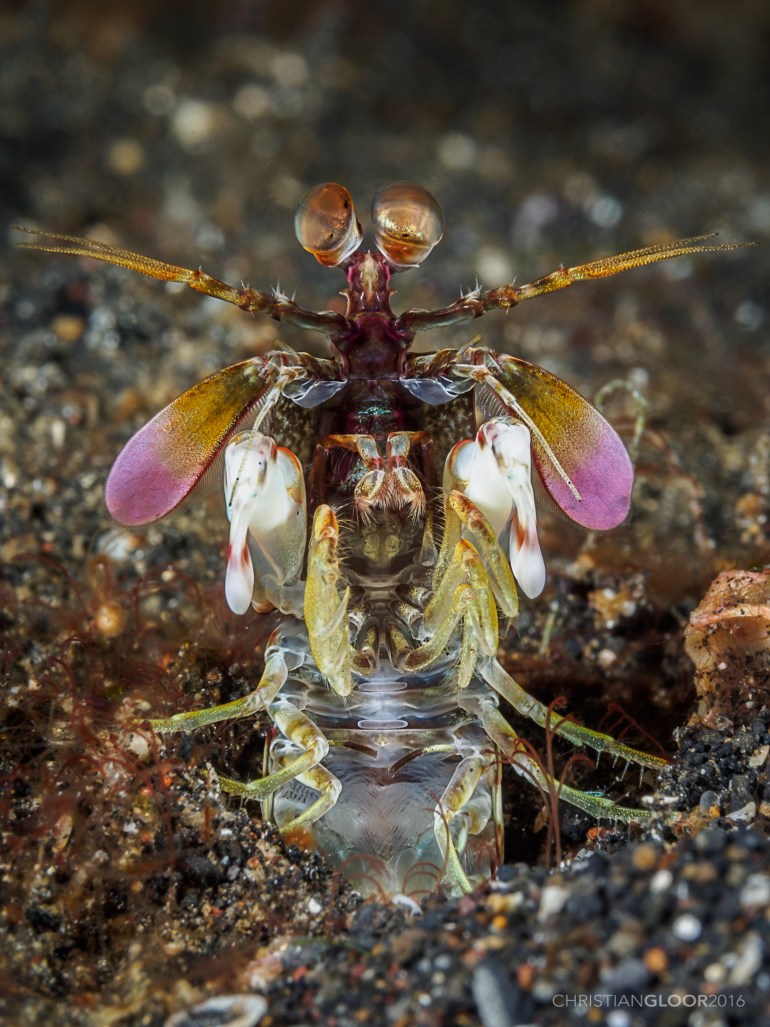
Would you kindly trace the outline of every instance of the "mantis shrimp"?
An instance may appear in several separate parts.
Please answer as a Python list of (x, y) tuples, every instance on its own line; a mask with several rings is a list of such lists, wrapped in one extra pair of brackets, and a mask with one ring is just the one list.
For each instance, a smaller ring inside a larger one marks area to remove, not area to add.
[(179, 713), (152, 723), (159, 733), (187, 731), (226, 720), (261, 715), (275, 727), (262, 774), (244, 782), (220, 776), (223, 791), (259, 802), (282, 831), (319, 849), (363, 890), (414, 894), (439, 887), (458, 894), (492, 873), (502, 858), (501, 757), (523, 777), (597, 818), (637, 821), (649, 814), (552, 780), (501, 712), (499, 701), (572, 743), (657, 771), (665, 761), (555, 714), (520, 687), (497, 660), (501, 619), (517, 616), (519, 590), (535, 598), (545, 585), (545, 567), (538, 540), (533, 471), (563, 514), (589, 530), (608, 530), (622, 523), (630, 510), (633, 463), (618, 435), (594, 407), (546, 369), (476, 344), (419, 355), (410, 352), (416, 333), (453, 326), (574, 284), (688, 254), (732, 249), (703, 236), (652, 246), (554, 271), (528, 284), (473, 289), (439, 310), (391, 310), (392, 277), (422, 263), (443, 236), (444, 218), (436, 198), (419, 186), (399, 181), (379, 189), (371, 205), (375, 250), (361, 250), (362, 232), (349, 190), (333, 182), (315, 187), (303, 198), (294, 221), (298, 240), (322, 265), (341, 269), (347, 280), (345, 313), (306, 311), (285, 294), (233, 287), (200, 270), (186, 269), (90, 239), (39, 232), (29, 248), (94, 258), (214, 297), (256, 314), (328, 336), (332, 351), (326, 359), (278, 349), (216, 372), (182, 394), (133, 436), (117, 458), (106, 483), (106, 507), (121, 525), (142, 525), (162, 517), (181, 503), (219, 456), (224, 456), (224, 498), (230, 529), (225, 579), (226, 601), (237, 615), (253, 609), (274, 619), (261, 678), (248, 695), (216, 707)]

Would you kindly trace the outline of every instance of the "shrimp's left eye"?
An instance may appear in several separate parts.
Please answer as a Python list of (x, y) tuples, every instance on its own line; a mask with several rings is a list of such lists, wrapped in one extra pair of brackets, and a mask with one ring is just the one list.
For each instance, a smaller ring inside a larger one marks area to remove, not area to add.
[(408, 182), (395, 182), (380, 188), (372, 201), (371, 215), (374, 228), (376, 245), (389, 261), (397, 267), (404, 268), (420, 264), (442, 238), (444, 229), (444, 219), (442, 209), (438, 202), (426, 189)]
[(322, 264), (329, 267), (337, 266), (353, 253), (360, 243), (362, 235), (361, 227), (356, 218), (352, 197), (346, 188), (336, 183), (325, 183), (311, 189), (300, 202), (295, 217), (295, 232), (300, 244)]

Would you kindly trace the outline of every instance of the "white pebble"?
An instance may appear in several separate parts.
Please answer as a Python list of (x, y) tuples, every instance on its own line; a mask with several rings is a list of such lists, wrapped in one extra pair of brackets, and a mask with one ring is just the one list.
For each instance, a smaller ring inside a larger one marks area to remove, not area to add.
[(544, 921), (549, 917), (561, 911), (569, 895), (568, 889), (558, 885), (548, 885), (542, 889), (540, 907), (538, 913), (538, 921)]
[(764, 318), (764, 311), (760, 305), (750, 300), (746, 300), (737, 306), (734, 317), (736, 321), (740, 326), (749, 330), (756, 330), (762, 325)]
[(245, 994), (243, 995), (222, 995), (211, 998), (197, 1005), (193, 1008), (175, 1013), (165, 1021), (164, 1027), (192, 1027), (203, 1022), (212, 1023), (216, 1022), (220, 1027), (254, 1027), (267, 1011), (267, 1001), (261, 996)]
[(737, 959), (729, 974), (729, 983), (734, 986), (741, 986), (750, 985), (756, 981), (756, 974), (762, 964), (764, 952), (764, 948), (762, 940), (758, 934), (752, 931), (739, 941), (737, 948)]
[(216, 126), (216, 114), (214, 106), (200, 100), (186, 99), (178, 104), (171, 121), (171, 129), (178, 140), (185, 149), (194, 149), (210, 137)]
[(603, 228), (609, 228), (613, 227), (620, 221), (623, 210), (621, 203), (614, 197), (605, 194), (594, 199), (588, 204), (587, 213), (594, 223)]
[(454, 132), (445, 134), (438, 142), (438, 158), (445, 166), (457, 171), (467, 170), (474, 166), (477, 154), (476, 144), (472, 138), (461, 133)]
[(729, 812), (730, 821), (743, 821), (750, 822), (754, 820), (756, 816), (756, 802), (751, 801), (738, 810)]
[(422, 916), (422, 908), (416, 900), (402, 893), (397, 893), (391, 896), (391, 901), (393, 905), (398, 905), (404, 907), (415, 916)]
[(149, 744), (147, 738), (143, 735), (134, 732), (129, 736), (127, 748), (141, 760), (145, 760), (149, 759), (150, 753)]
[(630, 1027), (631, 1019), (626, 1011), (618, 1009), (614, 1009), (609, 1012), (607, 1016), (607, 1023), (608, 1027)]
[(692, 914), (686, 913), (678, 917), (673, 924), (672, 929), (674, 936), (683, 941), (690, 942), (696, 941), (699, 938), (702, 931), (702, 925), (700, 920)]
[(770, 905), (770, 880), (766, 874), (759, 873), (749, 875), (740, 893), (740, 904), (743, 909), (748, 909), (754, 907), (765, 907)]
[(761, 767), (767, 760), (768, 756), (770, 753), (770, 746), (764, 745), (755, 750), (749, 758), (749, 766), (753, 768)]
[(655, 873), (650, 882), (649, 888), (652, 893), (657, 894), (665, 893), (671, 888), (673, 881), (673, 876), (670, 870), (662, 869)]

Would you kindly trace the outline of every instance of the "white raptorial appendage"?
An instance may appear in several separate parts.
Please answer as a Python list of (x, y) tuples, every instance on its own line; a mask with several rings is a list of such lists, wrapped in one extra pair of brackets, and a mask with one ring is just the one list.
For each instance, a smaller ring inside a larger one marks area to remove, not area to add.
[(305, 488), (301, 465), (292, 452), (276, 445), (273, 439), (256, 431), (246, 431), (235, 435), (225, 450), (224, 491), (230, 531), (225, 587), (226, 599), (233, 612), (241, 614), (248, 610), (254, 594), (255, 578), (263, 585), (267, 582), (283, 585), (293, 580), (301, 570), (307, 535)]
[(509, 532), (509, 554), (512, 571), (523, 592), (531, 599), (539, 595), (545, 585), (545, 568), (537, 536), (536, 509), (531, 480), (531, 449), (530, 432), (524, 425), (510, 422), (503, 418), (494, 418), (480, 427), (475, 440), (466, 440), (457, 444), (448, 455), (444, 475), (444, 488), (461, 490), (486, 517), (498, 537)]

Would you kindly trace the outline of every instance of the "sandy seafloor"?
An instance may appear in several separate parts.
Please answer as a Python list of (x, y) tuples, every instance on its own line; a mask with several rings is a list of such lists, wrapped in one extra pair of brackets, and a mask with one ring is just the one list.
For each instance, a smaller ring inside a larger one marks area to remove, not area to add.
[[(622, 731), (618, 706), (635, 723), (635, 743), (663, 747), (675, 761), (660, 779), (578, 766), (578, 783), (656, 810), (650, 829), (614, 828), (562, 808), (558, 832), (535, 791), (506, 771), (506, 863), (495, 882), (462, 899), (425, 898), (420, 916), (401, 906), (363, 901), (317, 857), (286, 846), (252, 809), (221, 796), (206, 766), (236, 773), (259, 758), (264, 726), (244, 723), (161, 744), (139, 725), (146, 717), (232, 699), (254, 686), (264, 631), (258, 618), (227, 615), (221, 596), (226, 527), (215, 495), (144, 531), (117, 531), (102, 504), (103, 479), (124, 440), (168, 400), (210, 372), (283, 342), (304, 350), (318, 340), (116, 269), (13, 251), (12, 222), (98, 237), (260, 288), (279, 284), (307, 306), (330, 306), (343, 280), (316, 265), (293, 240), (293, 209), (306, 187), (330, 179), (347, 184), (365, 215), (373, 189), (390, 179), (418, 180), (443, 202), (447, 236), (423, 269), (400, 278), (396, 307), (441, 305), (478, 280), (490, 286), (639, 246), (709, 231), (766, 244), (770, 229), (770, 8), (759, 0), (672, 5), (652, 0), (457, 4), (447, 1), (281, 3), (8, 3), (0, 11), (0, 369), (2, 732), (0, 1018), (4, 1024), (138, 1025), (256, 1023), (271, 1025), (748, 1024), (770, 1023), (770, 900), (767, 576), (721, 579), (727, 590), (700, 619), (698, 688), (682, 641), (689, 617), (721, 570), (760, 570), (770, 557), (770, 365), (767, 248), (695, 258), (569, 290), (430, 339), (432, 345), (458, 345), (480, 330), (486, 344), (544, 365), (589, 396), (613, 379), (629, 381), (648, 401), (631, 522), (601, 540), (546, 514), (540, 524), (550, 583), (540, 600), (524, 602), (503, 657), (519, 681), (547, 702), (561, 695), (584, 723)], [(626, 393), (616, 393), (606, 412), (629, 439), (635, 410)], [(253, 997), (202, 1018), (185, 1011), (222, 994)]]

